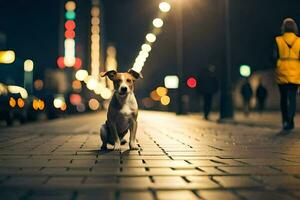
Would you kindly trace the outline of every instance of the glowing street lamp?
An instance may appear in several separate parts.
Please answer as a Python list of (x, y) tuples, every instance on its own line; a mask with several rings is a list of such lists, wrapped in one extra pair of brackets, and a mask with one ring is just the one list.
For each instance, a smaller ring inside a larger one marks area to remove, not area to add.
[(146, 40), (151, 43), (155, 42), (156, 40), (156, 36), (152, 33), (148, 33), (146, 36)]
[(150, 45), (148, 44), (143, 44), (141, 48), (143, 52), (144, 51), (149, 53), (151, 50), (152, 49)]
[(85, 70), (78, 70), (75, 75), (75, 78), (80, 81), (84, 81), (88, 75), (88, 72)]
[(0, 63), (6, 64), (10, 64), (14, 62), (15, 60), (15, 52), (11, 50), (7, 50), (9, 51), (0, 51)]
[(34, 64), (32, 60), (28, 59), (26, 61), (25, 59), (24, 66), (24, 71), (27, 72), (32, 72), (34, 67)]
[(160, 18), (155, 18), (152, 22), (154, 27), (159, 28), (161, 28), (163, 25), (163, 20)]
[(240, 74), (243, 78), (244, 77), (248, 78), (251, 74), (251, 67), (247, 65), (241, 65), (240, 68)]
[(169, 3), (165, 2), (161, 2), (159, 5), (159, 9), (163, 12), (169, 12), (171, 8), (171, 5)]
[(33, 87), (33, 74), (34, 64), (32, 60), (28, 59), (24, 61), (24, 87), (29, 93), (30, 94), (32, 93)]

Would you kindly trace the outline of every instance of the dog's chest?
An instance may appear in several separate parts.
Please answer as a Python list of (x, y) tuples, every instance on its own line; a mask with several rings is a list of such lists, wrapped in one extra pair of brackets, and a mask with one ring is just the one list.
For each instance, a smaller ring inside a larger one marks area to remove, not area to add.
[(119, 111), (121, 115), (125, 116), (129, 116), (132, 115), (133, 111), (131, 107), (129, 106), (131, 105), (123, 105), (123, 107), (119, 110), (121, 111)]

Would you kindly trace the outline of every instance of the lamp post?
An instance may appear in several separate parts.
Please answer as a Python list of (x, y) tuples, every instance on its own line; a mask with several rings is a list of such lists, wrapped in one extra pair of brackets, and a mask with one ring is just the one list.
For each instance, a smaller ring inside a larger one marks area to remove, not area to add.
[(28, 59), (24, 61), (24, 88), (29, 92), (27, 93), (32, 94), (33, 88), (33, 74), (34, 64), (32, 60)]
[(184, 114), (183, 106), (183, 102), (182, 98), (183, 94), (183, 15), (182, 0), (180, 0), (176, 3), (178, 4), (176, 10), (177, 10), (176, 29), (176, 55), (177, 61), (176, 59), (177, 65), (177, 72), (179, 80), (179, 83), (177, 91), (177, 109), (176, 114), (179, 115)]
[(220, 119), (221, 121), (225, 119), (232, 119), (234, 115), (233, 104), (232, 96), (231, 75), (232, 71), (231, 54), (231, 48), (230, 27), (230, 0), (224, 0), (225, 24), (225, 44), (226, 60), (224, 72), (221, 77), (221, 90), (220, 115)]

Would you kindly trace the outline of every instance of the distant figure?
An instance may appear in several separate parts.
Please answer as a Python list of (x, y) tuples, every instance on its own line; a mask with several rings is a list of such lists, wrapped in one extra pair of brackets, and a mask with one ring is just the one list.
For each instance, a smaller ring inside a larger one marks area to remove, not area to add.
[(249, 80), (247, 79), (245, 83), (242, 85), (241, 90), (241, 92), (240, 90), (243, 100), (244, 113), (247, 117), (249, 115), (250, 111), (250, 101), (252, 97), (253, 93), (253, 91), (250, 84)]
[(280, 104), (282, 115), (283, 130), (290, 130), (294, 129), (294, 118), (296, 111), (296, 102), (297, 90), (299, 86), (300, 82), (300, 44), (300, 38), (296, 35), (298, 35), (298, 27), (295, 21), (290, 18), (286, 18), (283, 22), (281, 29), (282, 31), (282, 35), (276, 37), (276, 48), (274, 48), (274, 59), (276, 62), (276, 79), (279, 86), (280, 96), (281, 99)]
[(268, 91), (267, 90), (262, 83), (262, 80), (260, 80), (259, 84), (256, 90), (256, 97), (258, 105), (259, 112), (262, 113), (264, 111), (265, 107), (265, 103), (268, 95)]
[(208, 120), (209, 119), (209, 115), (211, 111), (212, 107), (213, 98), (214, 94), (218, 91), (218, 80), (216, 74), (216, 70), (214, 65), (210, 65), (207, 69), (206, 67), (205, 69), (202, 76), (200, 77), (199, 86), (200, 93), (203, 97), (204, 102), (203, 107), (204, 115), (204, 119)]

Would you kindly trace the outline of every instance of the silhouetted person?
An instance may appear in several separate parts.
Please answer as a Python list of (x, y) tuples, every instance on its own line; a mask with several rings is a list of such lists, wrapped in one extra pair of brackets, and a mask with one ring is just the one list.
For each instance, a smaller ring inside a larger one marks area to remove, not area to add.
[(266, 100), (268, 95), (268, 91), (267, 90), (262, 83), (261, 79), (259, 83), (259, 84), (256, 90), (256, 98), (258, 105), (259, 112), (262, 113), (264, 111), (265, 107)]
[(218, 80), (216, 76), (215, 67), (216, 66), (210, 65), (207, 69), (206, 67), (200, 78), (199, 85), (200, 94), (203, 96), (204, 103), (203, 106), (204, 115), (204, 119), (208, 120), (209, 119), (209, 115), (211, 111), (212, 107), (213, 98), (214, 94), (218, 91)]
[(243, 100), (243, 107), (244, 113), (247, 117), (249, 115), (250, 111), (250, 101), (252, 97), (253, 93), (253, 91), (249, 82), (248, 79), (247, 79), (245, 83), (242, 85), (241, 90), (241, 92), (240, 90)]
[(276, 79), (279, 86), (280, 96), (281, 99), (280, 104), (282, 114), (283, 130), (290, 130), (294, 129), (294, 118), (296, 111), (296, 102), (297, 90), (300, 83), (300, 45), (300, 38), (296, 35), (298, 35), (298, 27), (295, 21), (291, 18), (287, 18), (283, 21), (282, 28), (282, 35), (276, 37), (276, 47), (274, 50), (274, 58), (276, 61)]

